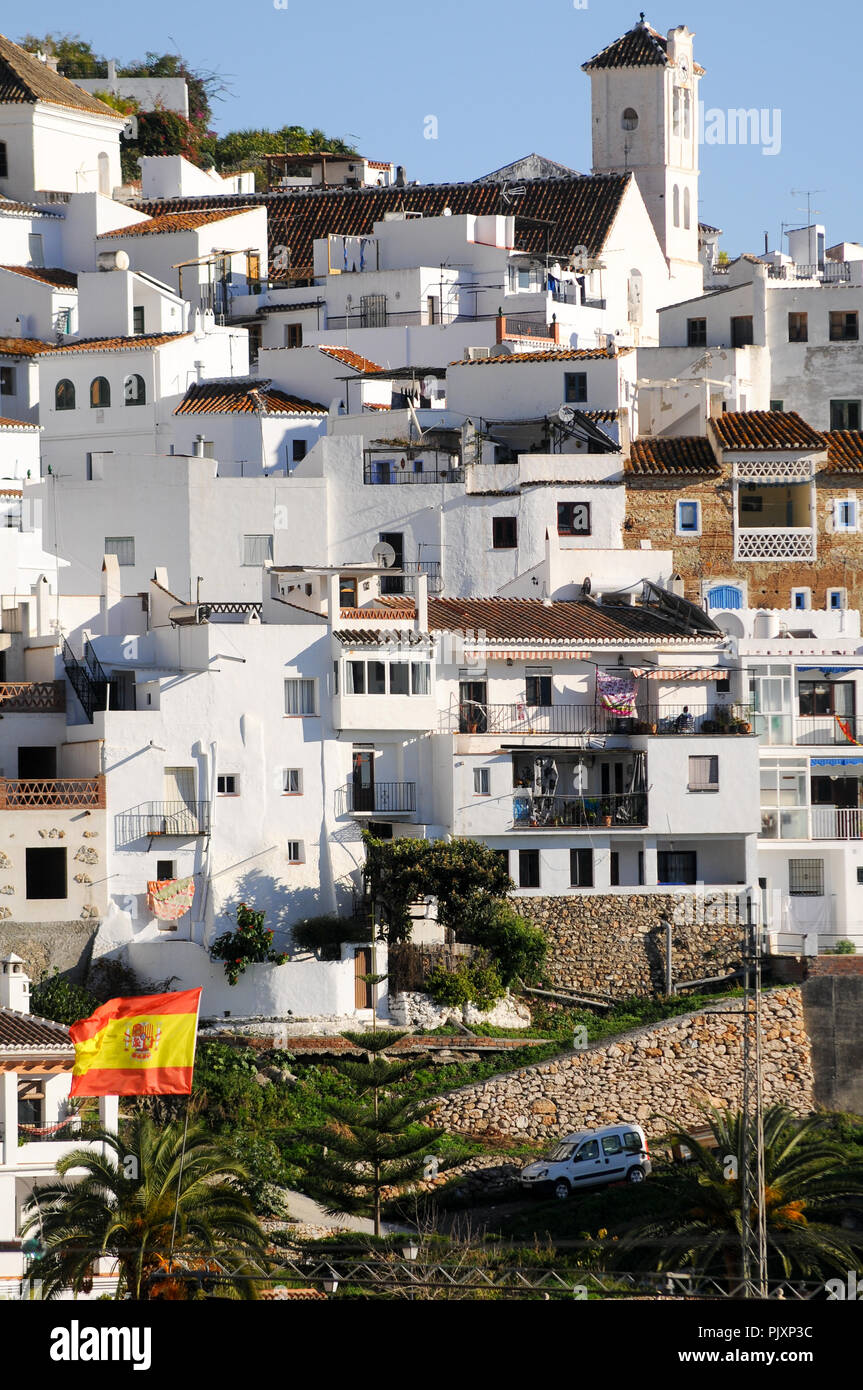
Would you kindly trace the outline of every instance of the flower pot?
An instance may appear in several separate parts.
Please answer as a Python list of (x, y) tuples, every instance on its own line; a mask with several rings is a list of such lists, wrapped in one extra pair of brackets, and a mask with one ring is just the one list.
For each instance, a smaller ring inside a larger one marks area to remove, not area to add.
[(603, 826), (608, 827), (612, 826), (612, 816), (609, 814), (602, 816), (602, 822)]

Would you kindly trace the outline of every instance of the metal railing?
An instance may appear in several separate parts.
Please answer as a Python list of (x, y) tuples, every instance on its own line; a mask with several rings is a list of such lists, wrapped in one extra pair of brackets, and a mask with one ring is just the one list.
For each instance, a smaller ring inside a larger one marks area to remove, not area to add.
[(502, 321), (502, 331), (508, 336), (521, 336), (553, 341), (555, 331), (553, 326), (540, 321), (535, 321), (524, 316), (513, 316), (506, 314)]
[(88, 778), (14, 779), (0, 778), (0, 809), (20, 808), (25, 809), (38, 808), (105, 807), (106, 803), (104, 776)]
[(334, 330), (394, 326), (400, 327), (415, 326), (438, 326), (462, 323), (493, 322), (498, 316), (494, 314), (468, 313), (444, 310), (430, 314), (427, 309), (396, 311), (385, 309), (364, 314), (358, 311), (349, 315), (327, 315), (325, 328)]
[(513, 795), (513, 829), (573, 827), (584, 828), (644, 827), (648, 822), (648, 805), (646, 791), (607, 795), (558, 796), (537, 794), (527, 790), (516, 790)]
[(88, 641), (84, 643), (83, 658), (76, 658), (64, 636), (61, 647), (63, 661), (66, 674), (88, 721), (92, 723), (94, 712), (105, 709), (108, 683), (106, 675)]
[(863, 808), (848, 808), (829, 805), (820, 805), (811, 807), (811, 839), (863, 839)]
[(768, 277), (785, 280), (818, 279), (826, 283), (836, 283), (849, 282), (851, 277), (851, 264), (847, 262), (826, 261), (822, 264), (812, 263), (805, 263), (786, 265), (768, 265)]
[(5, 713), (48, 712), (63, 713), (66, 707), (65, 692), (65, 684), (62, 680), (39, 682), (10, 682), (0, 683), (0, 710)]
[(507, 704), (491, 704), (463, 701), (451, 713), (452, 731), (463, 733), (560, 735), (598, 733), (628, 735), (638, 733), (654, 735), (752, 733), (752, 713), (747, 705), (638, 705), (634, 717), (623, 717), (596, 704), (579, 704), (529, 705), (523, 702)]
[(377, 815), (413, 814), (416, 810), (416, 784), (412, 782), (377, 782), (371, 787), (359, 787), (350, 782), (340, 790), (343, 809), (340, 814)]
[(796, 717), (794, 721), (794, 736), (796, 745), (829, 745), (854, 746), (863, 742), (863, 720), (852, 716), (824, 714), (826, 715), (802, 716)]
[(368, 461), (364, 462), (363, 480), (364, 484), (377, 485), (417, 485), (435, 483), (465, 483), (465, 469), (460, 466), (443, 469), (437, 468), (414, 471), (412, 461), (408, 460), (403, 469), (398, 462), (389, 459), (378, 463)]
[(405, 580), (404, 593), (415, 594), (416, 590), (416, 576), (425, 575), (427, 579), (428, 592), (434, 594), (441, 593), (443, 585), (440, 561), (403, 561), (401, 568), (404, 572)]
[(210, 834), (211, 818), (210, 802), (173, 802), (161, 801), (144, 803), (124, 813), (119, 817), (122, 842), (127, 843), (133, 840), (156, 837), (187, 837), (206, 836)]

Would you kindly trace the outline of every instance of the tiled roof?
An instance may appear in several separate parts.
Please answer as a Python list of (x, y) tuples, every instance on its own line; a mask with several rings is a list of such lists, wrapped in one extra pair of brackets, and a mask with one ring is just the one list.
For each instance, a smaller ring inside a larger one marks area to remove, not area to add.
[(32, 423), (14, 419), (10, 417), (0, 417), (0, 429), (39, 431), (40, 427), (37, 423)]
[(9, 1049), (25, 1049), (59, 1051), (72, 1054), (73, 1048), (68, 1029), (64, 1025), (0, 1006), (0, 1052)]
[(33, 217), (63, 217), (62, 213), (37, 206), (36, 204), (13, 200), (0, 195), (0, 216), (11, 214), (22, 214)]
[(309, 310), (318, 308), (324, 306), (326, 301), (321, 299), (292, 303), (279, 303), (260, 306), (259, 312), (264, 314), (285, 313), (294, 311)]
[(450, 367), (468, 367), (501, 364), (543, 363), (562, 361), (607, 360), (631, 350), (627, 348), (619, 349), (615, 354), (604, 348), (576, 349), (578, 348), (506, 354), (487, 358), (459, 359), (449, 363)]
[(483, 635), (487, 641), (541, 641), (610, 644), (642, 640), (646, 637), (664, 638), (669, 640), (692, 639), (693, 633), (689, 628), (646, 607), (602, 605), (589, 601), (554, 601), (547, 603), (540, 599), (460, 599), (428, 598), (428, 625), (430, 630), (448, 630)]
[[(581, 66), (584, 72), (596, 69), (654, 66), (666, 66), (669, 62), (667, 55), (667, 38), (655, 30), (647, 22), (641, 22)], [(701, 74), (705, 71), (698, 64), (694, 64), (695, 71)]]
[[(266, 194), (232, 196), (246, 205), (262, 203), (267, 207), (271, 278), (277, 247), (289, 248), (291, 271), (283, 277), (312, 277), (313, 241), (331, 235), (371, 235), (375, 221), (382, 221), (387, 211), (417, 211), (428, 217), (439, 216), (449, 207), (453, 215), (515, 215), (517, 243), (523, 251), (570, 257), (574, 246), (585, 246), (590, 254), (597, 254), (605, 244), (631, 179), (631, 173), (602, 175), (518, 180), (524, 192), (515, 205), (503, 202), (501, 184), (494, 180), (473, 183), (349, 189), (302, 189)], [(154, 215), (182, 210), (232, 207), (231, 194), (137, 202), (138, 209)]]
[(831, 431), (826, 435), (828, 451), (828, 472), (863, 472), (863, 431)]
[(84, 110), (105, 117), (112, 117), (123, 122), (126, 118), (50, 68), (31, 54), (0, 34), (0, 103), (34, 103), (39, 102)]
[(205, 382), (191, 386), (173, 414), (207, 414), (240, 413), (267, 415), (327, 414), (327, 406), (290, 396), (271, 386), (270, 380), (257, 379), (251, 380)]
[(104, 352), (121, 350), (150, 349), (191, 336), (191, 332), (145, 334), (134, 336), (97, 338), (85, 339), (59, 345), (39, 344), (37, 351), (38, 356), (45, 356), (81, 352)]
[(70, 290), (77, 289), (78, 273), (61, 268), (51, 268), (11, 265), (0, 265), (1, 270), (27, 277), (50, 285), (54, 287)]
[(99, 234), (98, 239), (145, 235), (166, 234), (189, 231), (242, 213), (251, 209), (244, 206), (195, 211), (166, 212), (153, 217), (149, 220), (136, 223), (111, 231)]
[(0, 355), (11, 356), (34, 356), (49, 348), (50, 344), (37, 339), (6, 337), (0, 337)]
[(714, 418), (710, 422), (723, 448), (730, 451), (751, 450), (823, 450), (826, 446), (825, 436), (812, 429), (797, 412), (769, 411), (726, 412)]
[(356, 371), (365, 373), (369, 372), (378, 373), (384, 370), (378, 364), (346, 347), (336, 346), (319, 345), (318, 350), (335, 359), (344, 365), (350, 367)]
[(652, 475), (718, 474), (721, 470), (707, 437), (686, 437), (672, 438), (646, 438), (633, 441), (630, 447), (630, 455), (625, 466), (625, 472), (629, 474)]

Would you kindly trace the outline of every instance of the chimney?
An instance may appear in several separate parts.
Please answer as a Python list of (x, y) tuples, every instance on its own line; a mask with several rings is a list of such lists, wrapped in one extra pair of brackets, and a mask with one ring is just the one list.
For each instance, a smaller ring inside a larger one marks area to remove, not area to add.
[(15, 953), (11, 953), (0, 962), (0, 1007), (6, 1008), (25, 1014), (30, 1013), (30, 980), (25, 969), (25, 962)]
[(428, 576), (422, 573), (417, 575), (415, 604), (416, 618), (416, 630), (421, 633), (428, 631)]
[(204, 452), (205, 436), (201, 434), (196, 436), (194, 450), (195, 457), (204, 457)]

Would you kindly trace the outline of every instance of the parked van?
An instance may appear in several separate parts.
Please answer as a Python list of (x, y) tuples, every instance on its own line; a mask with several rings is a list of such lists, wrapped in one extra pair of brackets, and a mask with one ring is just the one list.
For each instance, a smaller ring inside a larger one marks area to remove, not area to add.
[(559, 1200), (568, 1198), (572, 1192), (625, 1180), (634, 1183), (643, 1181), (651, 1171), (647, 1140), (643, 1130), (635, 1124), (625, 1123), (571, 1134), (561, 1139), (546, 1158), (528, 1164), (521, 1170), (520, 1181), (523, 1191), (543, 1191), (549, 1188)]

